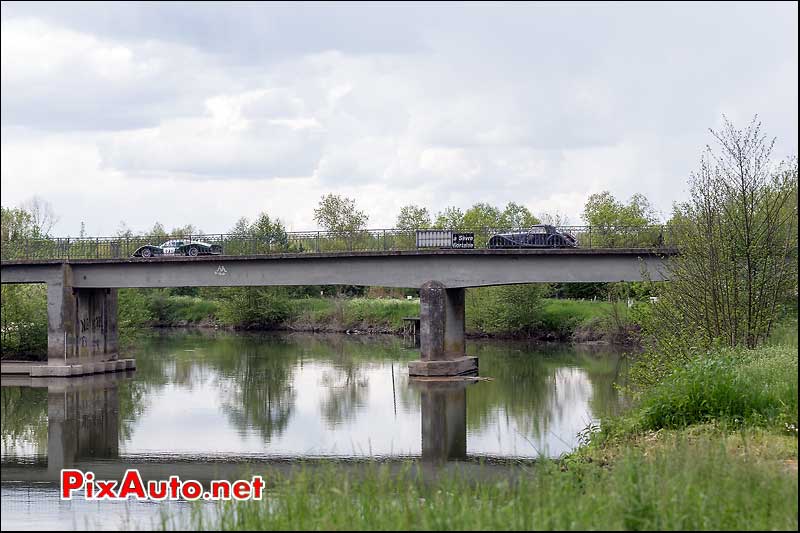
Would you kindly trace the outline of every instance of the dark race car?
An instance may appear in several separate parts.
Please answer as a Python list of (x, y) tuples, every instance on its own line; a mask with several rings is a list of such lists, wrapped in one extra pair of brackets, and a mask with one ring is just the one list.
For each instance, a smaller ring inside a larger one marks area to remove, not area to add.
[(159, 246), (153, 245), (144, 245), (137, 249), (132, 256), (146, 258), (161, 255), (183, 255), (187, 256), (210, 255), (222, 255), (222, 246), (199, 241), (185, 240), (171, 240), (163, 243)]
[(577, 240), (572, 234), (565, 232), (561, 232), (552, 225), (543, 224), (533, 226), (527, 230), (496, 234), (489, 238), (487, 248), (569, 248), (578, 246)]

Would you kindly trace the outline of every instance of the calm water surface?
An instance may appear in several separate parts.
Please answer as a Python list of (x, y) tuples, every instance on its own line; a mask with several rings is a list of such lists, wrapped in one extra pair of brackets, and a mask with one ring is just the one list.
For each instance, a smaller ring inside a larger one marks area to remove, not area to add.
[(558, 456), (575, 448), (582, 429), (623, 408), (624, 402), (614, 385), (625, 383), (626, 367), (618, 351), (491, 341), (468, 341), (468, 354), (479, 356), (480, 374), (492, 380), (475, 383), (410, 383), (406, 364), (419, 353), (408, 341), (394, 337), (236, 334), (225, 332), (190, 331), (150, 334), (135, 345), (136, 372), (45, 382), (21, 382), (2, 378), (2, 528), (52, 529), (148, 527), (158, 523), (165, 508), (178, 517), (190, 509), (184, 502), (168, 503), (59, 501), (56, 481), (60, 468), (71, 467), (94, 471), (99, 479), (118, 479), (127, 467), (135, 466), (152, 479), (165, 479), (172, 474), (197, 479), (237, 478), (250, 471), (287, 468), (301, 459), (325, 462), (346, 460), (353, 464), (376, 459), (389, 462), (409, 459), (438, 465)]

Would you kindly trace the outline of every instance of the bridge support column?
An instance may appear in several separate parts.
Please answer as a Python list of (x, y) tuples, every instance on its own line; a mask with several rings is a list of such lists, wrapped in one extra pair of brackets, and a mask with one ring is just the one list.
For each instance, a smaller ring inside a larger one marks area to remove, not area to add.
[(420, 338), (421, 360), (409, 363), (409, 375), (414, 376), (452, 376), (478, 373), (477, 357), (466, 357), (465, 352), (465, 289), (461, 288), (448, 289), (441, 282), (429, 281), (422, 285), (420, 292)]
[(131, 369), (135, 366), (132, 359), (118, 361), (117, 294), (117, 289), (85, 288), (78, 289), (72, 286), (72, 273), (70, 265), (63, 265), (59, 276), (47, 284), (48, 345), (47, 354), (48, 364), (44, 366), (31, 366), (30, 375), (36, 377), (62, 377), (120, 370)]

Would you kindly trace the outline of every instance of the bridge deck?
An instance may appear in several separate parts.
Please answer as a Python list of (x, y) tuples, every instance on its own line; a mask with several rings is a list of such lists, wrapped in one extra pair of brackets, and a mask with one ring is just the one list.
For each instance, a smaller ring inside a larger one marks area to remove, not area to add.
[[(244, 256), (165, 256), (154, 258), (13, 260), (2, 262), (2, 283), (66, 283), (75, 288), (92, 288), (226, 286), (332, 285), (357, 285), (418, 288), (428, 281), (439, 281), (449, 288), (526, 283), (567, 282), (613, 282), (663, 279), (664, 262), (677, 251), (673, 249), (633, 248), (598, 249), (507, 249), (371, 251), (351, 252), (291, 253)], [(649, 279), (642, 274), (649, 271)]]
[(277, 253), (250, 255), (208, 255), (193, 257), (174, 255), (165, 255), (148, 258), (133, 257), (89, 259), (23, 259), (3, 260), (0, 264), (5, 265), (116, 264), (160, 263), (178, 262), (188, 263), (230, 261), (319, 259), (385, 257), (470, 256), (609, 256), (658, 256), (669, 257), (678, 253), (677, 248), (533, 248), (521, 249), (513, 248), (511, 249), (461, 249), (365, 251), (309, 252), (291, 253)]

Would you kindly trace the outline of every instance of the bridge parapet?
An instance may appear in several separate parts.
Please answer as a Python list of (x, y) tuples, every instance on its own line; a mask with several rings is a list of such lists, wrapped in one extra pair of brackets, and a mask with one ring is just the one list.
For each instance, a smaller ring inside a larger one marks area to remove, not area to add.
[[(224, 256), (249, 256), (294, 253), (303, 254), (374, 251), (378, 252), (419, 250), (416, 230), (388, 229), (365, 229), (346, 232), (313, 231), (293, 232), (275, 232), (268, 234), (143, 235), (110, 237), (14, 239), (2, 242), (2, 260), (39, 259), (117, 259), (131, 257), (143, 246), (150, 245), (157, 247), (166, 241), (179, 241), (185, 243), (198, 242), (220, 247)], [(634, 248), (667, 249), (677, 245), (670, 227), (661, 225), (636, 227), (561, 226), (557, 230), (575, 237), (580, 249), (613, 249)], [(492, 236), (504, 234), (526, 235), (530, 228), (463, 228), (440, 231), (461, 234), (472, 234), (475, 249), (490, 249), (498, 246), (489, 242)], [(501, 246), (508, 249), (525, 248), (534, 240), (521, 238), (518, 242), (506, 242)], [(201, 247), (199, 253), (207, 251)]]

